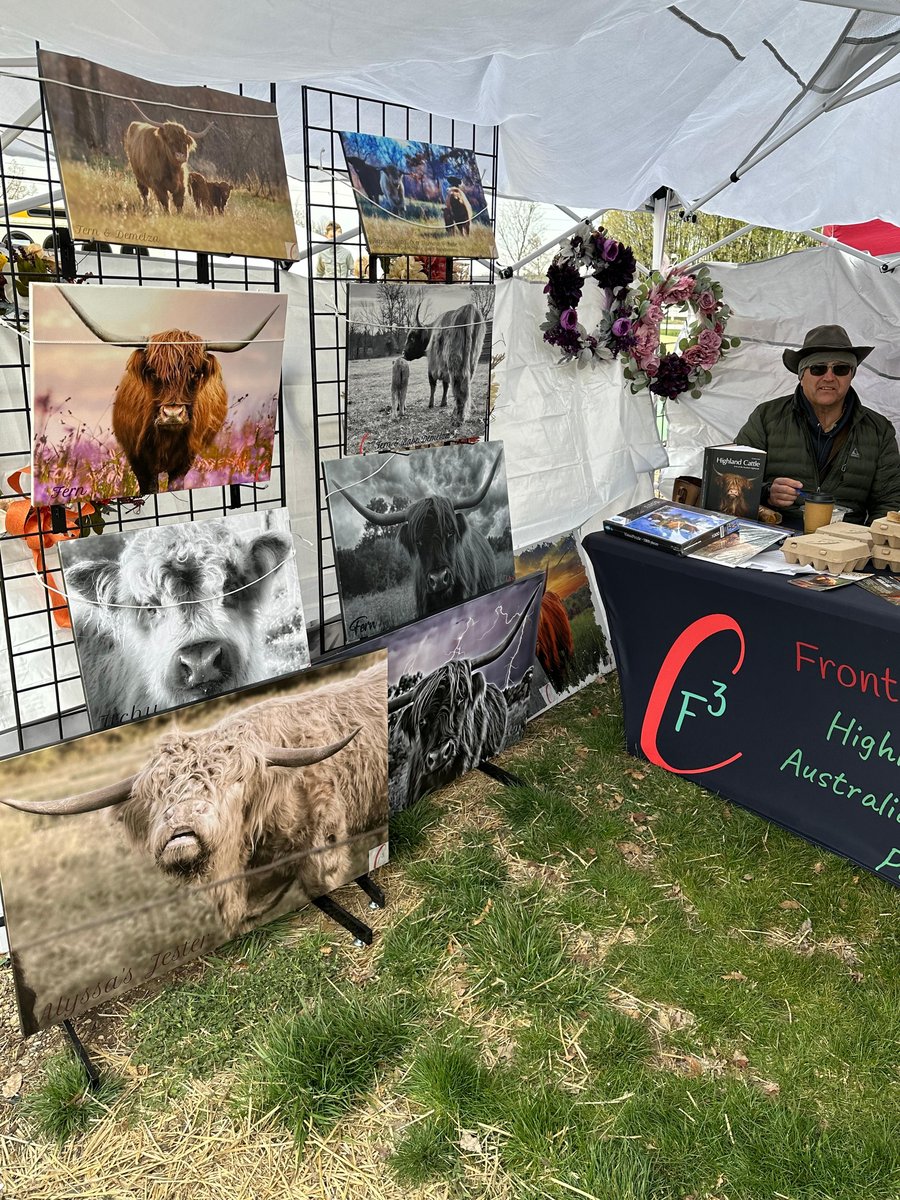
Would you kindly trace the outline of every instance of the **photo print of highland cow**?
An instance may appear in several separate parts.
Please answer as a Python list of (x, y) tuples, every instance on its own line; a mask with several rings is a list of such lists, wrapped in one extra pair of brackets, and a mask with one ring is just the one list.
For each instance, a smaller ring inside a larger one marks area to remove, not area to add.
[(391, 813), (403, 810), (429, 792), (442, 787), (521, 740), (528, 717), (543, 577), (537, 573), (391, 634), (386, 643), (389, 648), (389, 788)]
[(595, 608), (585, 566), (579, 554), (577, 532), (572, 532), (557, 539), (536, 542), (515, 552), (516, 577), (524, 577), (535, 571), (545, 572), (546, 586), (541, 602), (535, 665), (529, 716), (534, 716), (582, 688), (613, 667), (605, 614)]
[(387, 280), (377, 284), (350, 285), (347, 342), (346, 454), (387, 450), (453, 440), (469, 440), (484, 436), (489, 399), (494, 288), (490, 285), (452, 285), (408, 284)]
[(515, 579), (507, 485), (502, 442), (487, 442), (415, 450), (406, 454), (356, 455), (324, 463), (338, 586), (348, 643), (378, 635), (453, 606)]
[(27, 1035), (146, 984), (236, 936), (346, 884), (387, 861), (387, 653), (380, 650), (101, 733), (94, 733), (0, 762), (0, 873), (22, 1030)]
[(199, 86), (175, 87), (153, 83), (83, 59), (39, 50), (38, 60), (72, 236), (76, 239), (286, 260), (298, 258), (295, 225), (275, 104)]
[(195, 522), (185, 522), (62, 542), (60, 556), (91, 727), (97, 731), (304, 669), (310, 663), (294, 546), (286, 507)]
[(177, 288), (98, 287), (48, 284), (33, 290), (31, 377), (33, 408), (32, 480), (34, 504), (46, 505), (85, 500), (102, 501), (180, 489), (266, 482), (270, 477), (277, 415), (287, 296)]
[(497, 258), (490, 212), (474, 150), (353, 132), (340, 132), (343, 151), (370, 253), (475, 258)]

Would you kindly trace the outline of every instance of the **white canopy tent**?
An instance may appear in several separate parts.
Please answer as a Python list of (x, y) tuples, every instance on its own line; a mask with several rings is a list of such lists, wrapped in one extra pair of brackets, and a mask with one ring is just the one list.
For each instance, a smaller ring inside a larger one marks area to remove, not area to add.
[[(35, 0), (28, 8), (0, 16), (5, 58), (0, 64), (0, 123), (33, 120), (37, 95), (34, 42), (163, 82), (236, 86), (265, 98), (274, 79), (289, 170), (301, 174), (300, 87), (305, 83), (417, 106), (447, 118), (500, 126), (500, 191), (587, 209), (639, 207), (660, 188), (672, 187), (686, 205), (784, 229), (880, 217), (900, 223), (900, 198), (884, 165), (900, 155), (900, 129), (891, 80), (900, 60), (900, 0), (871, 0), (870, 11), (811, 0), (743, 0), (726, 9), (714, 0), (689, 0), (668, 6), (656, 0), (574, 0), (560, 20), (537, 1), (457, 0), (451, 15), (407, 0), (394, 0), (388, 17), (358, 0), (339, 0), (324, 11), (303, 0), (271, 0), (265, 9), (202, 0), (188, 8), (169, 0), (87, 0), (77, 13), (59, 0)], [(495, 325), (500, 393), (492, 430), (506, 442), (512, 513), (517, 544), (570, 529), (649, 492), (649, 472), (665, 465), (648, 395), (630, 396), (614, 364), (583, 371), (557, 367), (538, 330), (545, 303), (539, 287), (511, 279), (499, 288)], [(825, 249), (753, 268), (716, 267), (736, 314), (731, 332), (753, 338), (731, 355), (701, 399), (671, 406), (671, 475), (696, 466), (697, 446), (730, 438), (755, 402), (785, 390), (779, 345), (799, 342), (806, 327), (840, 316), (857, 339), (877, 342), (887, 355), (900, 312), (895, 277)], [(308, 463), (312, 445), (306, 280), (288, 275), (289, 331), (284, 361), (288, 459)], [(295, 528), (314, 540), (314, 486), (305, 467), (287, 481)], [(869, 388), (866, 375), (865, 399), (895, 416), (890, 385)], [(315, 562), (300, 549), (304, 580)], [(582, 316), (598, 299), (587, 290)]]
[[(715, 0), (689, 0), (671, 5), (655, 0), (576, 0), (556, 14), (539, 0), (457, 0), (451, 10), (394, 0), (389, 11), (354, 0), (340, 0), (324, 8), (304, 0), (271, 0), (265, 9), (200, 0), (187, 8), (176, 0), (88, 0), (76, 10), (61, 0), (37, 0), (0, 18), (4, 50), (10, 64), (26, 62), (36, 40), (55, 50), (83, 56), (163, 82), (278, 82), (282, 130), (290, 168), (298, 173), (300, 151), (299, 84), (309, 83), (415, 106), (445, 116), (500, 127), (501, 191), (576, 206), (637, 208), (662, 185), (672, 187), (686, 203), (759, 224), (794, 229), (880, 217), (900, 223), (900, 199), (884, 166), (900, 154), (895, 92), (886, 83), (900, 77), (900, 2), (873, 0), (861, 8), (807, 0), (740, 0), (726, 7)], [(0, 120), (15, 120), (35, 102), (33, 88), (8, 76), (33, 74), (33, 67), (9, 65), (0, 96)]]

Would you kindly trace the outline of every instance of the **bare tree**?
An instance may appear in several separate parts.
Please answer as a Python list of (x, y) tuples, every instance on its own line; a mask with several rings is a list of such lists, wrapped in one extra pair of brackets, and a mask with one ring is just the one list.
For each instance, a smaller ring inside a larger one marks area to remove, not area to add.
[(493, 286), (485, 286), (471, 286), (470, 292), (471, 299), (478, 309), (482, 317), (487, 321), (492, 320), (495, 296), (495, 292)]
[[(546, 239), (546, 226), (541, 205), (533, 201), (510, 200), (501, 198), (498, 203), (497, 240), (502, 263), (509, 265), (516, 263), (538, 248)], [(533, 279), (543, 277), (554, 252), (550, 251), (528, 264), (520, 273), (523, 278)]]
[(395, 345), (395, 350), (399, 350), (405, 339), (409, 328), (413, 325), (414, 297), (418, 290), (409, 286), (404, 282), (385, 281), (378, 283), (379, 317), (383, 333), (392, 335)]

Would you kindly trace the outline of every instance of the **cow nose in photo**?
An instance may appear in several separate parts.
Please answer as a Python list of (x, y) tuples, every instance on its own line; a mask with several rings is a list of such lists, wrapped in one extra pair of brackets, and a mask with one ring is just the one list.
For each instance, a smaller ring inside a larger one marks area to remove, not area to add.
[(176, 672), (180, 685), (187, 688), (194, 688), (221, 683), (228, 676), (230, 667), (227, 649), (223, 642), (209, 640), (189, 644), (180, 649), (176, 657)]
[(429, 591), (434, 592), (440, 591), (449, 588), (451, 580), (450, 572), (448, 568), (444, 568), (439, 570), (429, 572), (427, 576), (427, 580)]
[(451, 738), (437, 749), (429, 752), (426, 757), (426, 767), (430, 772), (447, 765), (452, 760), (455, 750), (455, 743)]
[(165, 405), (161, 406), (157, 420), (158, 424), (169, 425), (181, 425), (187, 423), (187, 417), (186, 410), (184, 405), (179, 404), (177, 405)]

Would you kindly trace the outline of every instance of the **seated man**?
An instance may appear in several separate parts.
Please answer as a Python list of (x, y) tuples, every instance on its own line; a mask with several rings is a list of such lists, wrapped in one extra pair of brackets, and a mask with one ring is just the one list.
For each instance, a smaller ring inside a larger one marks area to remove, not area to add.
[(796, 493), (822, 491), (833, 495), (837, 504), (850, 508), (844, 519), (862, 525), (900, 508), (900, 453), (893, 424), (885, 417), (863, 406), (851, 384), (859, 364), (873, 348), (853, 346), (846, 331), (838, 325), (825, 325), (809, 330), (799, 351), (784, 350), (783, 364), (800, 379), (794, 392), (765, 402), (756, 407), (735, 438), (735, 442), (767, 451), (767, 457), (762, 502), (782, 512), (787, 526), (802, 527), (802, 500)]

